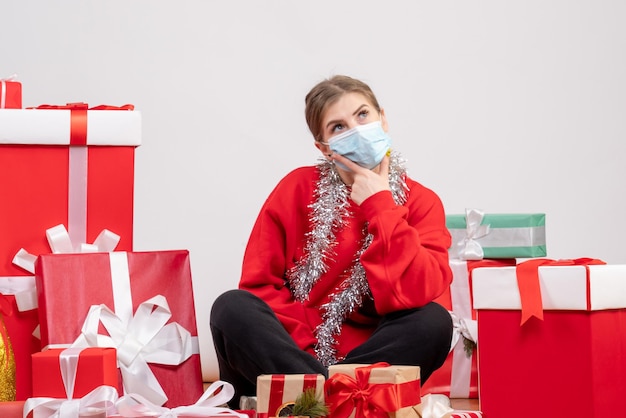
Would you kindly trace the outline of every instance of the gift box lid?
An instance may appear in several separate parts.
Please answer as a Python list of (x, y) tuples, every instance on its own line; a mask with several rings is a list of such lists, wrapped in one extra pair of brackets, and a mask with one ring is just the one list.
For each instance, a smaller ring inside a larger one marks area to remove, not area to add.
[[(539, 280), (543, 309), (550, 310), (599, 310), (618, 309), (626, 307), (626, 265), (606, 265), (596, 265), (542, 266), (538, 267)], [(521, 310), (521, 300), (517, 280), (516, 267), (474, 268), (472, 277), (473, 305), (475, 309), (510, 310)]]
[[(4, 109), (0, 114), (0, 144), (64, 145), (70, 145), (70, 140), (72, 133), (72, 109)], [(139, 146), (141, 142), (142, 129), (141, 122), (141, 112), (126, 110), (86, 110), (87, 117), (86, 124), (86, 145), (113, 146)]]

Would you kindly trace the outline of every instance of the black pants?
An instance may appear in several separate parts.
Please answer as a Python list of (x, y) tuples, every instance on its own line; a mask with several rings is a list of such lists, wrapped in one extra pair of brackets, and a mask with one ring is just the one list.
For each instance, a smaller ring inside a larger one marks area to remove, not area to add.
[[(328, 370), (315, 357), (299, 348), (266, 303), (249, 292), (241, 290), (230, 290), (218, 297), (211, 309), (210, 326), (218, 362), (221, 380), (231, 383), (235, 389), (235, 395), (229, 403), (230, 408), (239, 408), (239, 396), (256, 396), (256, 376), (263, 374), (321, 374), (328, 378)], [(385, 362), (398, 365), (419, 365), (422, 385), (433, 371), (442, 365), (448, 354), (452, 336), (452, 322), (449, 314), (441, 305), (431, 303), (421, 308), (397, 312), (384, 317), (375, 331), (368, 340), (348, 353), (342, 363), (372, 364), (378, 362)]]

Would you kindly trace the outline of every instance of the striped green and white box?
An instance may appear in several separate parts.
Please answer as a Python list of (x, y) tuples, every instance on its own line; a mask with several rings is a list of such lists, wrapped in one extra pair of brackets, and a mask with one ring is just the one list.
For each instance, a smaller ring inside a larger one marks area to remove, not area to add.
[(446, 216), (446, 225), (452, 236), (452, 244), (450, 248), (450, 257), (468, 260), (475, 260), (485, 258), (526, 258), (543, 257), (547, 255), (545, 225), (545, 213), (491, 214), (472, 209), (464, 214), (451, 214)]

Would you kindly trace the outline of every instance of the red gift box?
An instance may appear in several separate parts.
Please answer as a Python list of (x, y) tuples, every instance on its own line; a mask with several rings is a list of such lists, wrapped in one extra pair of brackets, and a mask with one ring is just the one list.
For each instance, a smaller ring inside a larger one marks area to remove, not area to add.
[(295, 402), (298, 396), (308, 389), (314, 388), (317, 396), (320, 401), (324, 402), (324, 385), (325, 379), (323, 375), (319, 374), (273, 374), (269, 375), (260, 375), (257, 379), (257, 418), (278, 417), (280, 410), (284, 405)]
[(61, 224), (66, 225), (74, 246), (95, 240), (102, 230), (108, 229), (121, 236), (117, 250), (132, 250), (133, 228), (134, 153), (141, 140), (141, 113), (132, 111), (91, 110), (81, 109), (71, 110), (9, 109), (0, 113), (0, 193), (7, 204), (0, 206), (0, 276), (24, 275), (23, 271), (12, 263), (13, 256), (22, 248), (33, 254), (45, 254), (51, 252), (44, 233), (48, 228)]
[(0, 109), (22, 109), (22, 87), (21, 83), (17, 81), (15, 76), (11, 76), (11, 77), (0, 79)]
[[(167, 396), (166, 408), (192, 404), (203, 394), (203, 388), (197, 342), (197, 330), (188, 250), (171, 251), (91, 253), (87, 254), (60, 254), (42, 255), (37, 259), (36, 274), (42, 345), (47, 346), (74, 344), (80, 335), (86, 345), (99, 345), (100, 339), (110, 346), (117, 346), (119, 364), (144, 365), (147, 378), (155, 377), (155, 381), (137, 381), (129, 379), (122, 366), (125, 392), (142, 394), (160, 406)], [(86, 326), (86, 333), (80, 334), (83, 323), (90, 312), (103, 315), (95, 317), (95, 332), (112, 338), (102, 338), (88, 333), (94, 329)], [(167, 353), (154, 346), (167, 337), (166, 331), (175, 333), (173, 339), (168, 339), (167, 344), (178, 344), (188, 355), (184, 356), (169, 345)], [(109, 324), (118, 328), (103, 328), (102, 324)], [(161, 387), (165, 395), (155, 394)], [(137, 353), (138, 342), (141, 352)]]
[[(11, 261), (22, 247), (34, 255), (51, 253), (45, 233), (48, 228), (61, 224), (67, 225), (75, 246), (87, 242), (93, 242), (103, 229), (110, 229), (121, 236), (117, 250), (132, 250), (133, 227), (134, 153), (141, 140), (141, 113), (136, 111), (56, 110), (3, 109), (0, 113), (0, 191), (4, 204), (0, 206), (0, 278), (24, 276), (26, 272)], [(15, 350), (17, 370), (17, 388), (16, 399), (23, 400), (29, 397), (31, 392), (31, 354), (40, 350), (41, 344), (31, 336), (37, 325), (37, 312), (17, 309), (14, 294), (1, 291), (12, 311), (4, 319)], [(86, 147), (72, 144), (86, 142)]]
[[(32, 354), (33, 376), (33, 397), (71, 398), (82, 398), (97, 387), (104, 385), (116, 388), (121, 395), (117, 367), (116, 350), (112, 348), (85, 348), (81, 349), (52, 349)], [(73, 389), (70, 394), (66, 392), (66, 383)], [(64, 373), (69, 374), (64, 380)]]
[[(626, 265), (583, 265), (591, 260), (561, 260), (557, 265), (537, 267), (537, 260), (530, 260), (513, 267), (475, 269), (473, 273), (473, 288), (474, 306), (478, 311), (480, 386), (480, 410), (488, 417), (568, 416), (585, 417), (626, 416), (623, 397), (626, 392), (626, 332), (622, 332), (626, 327)], [(537, 317), (523, 317), (529, 297), (539, 304), (539, 310), (534, 312)], [(528, 294), (522, 289), (536, 289)]]
[[(451, 350), (444, 364), (438, 369), (434, 371), (422, 387), (422, 394), (443, 394), (451, 398), (478, 398), (478, 358), (475, 352), (478, 348), (476, 338), (476, 312), (472, 307), (471, 282), (473, 269), (480, 267), (498, 267), (516, 265), (516, 259), (487, 259), (476, 261), (467, 261), (456, 259), (450, 259), (449, 264), (453, 273), (453, 281), (445, 293), (435, 301), (452, 312), (455, 326)], [(468, 339), (474, 347), (473, 352), (468, 351), (473, 349), (464, 345)]]

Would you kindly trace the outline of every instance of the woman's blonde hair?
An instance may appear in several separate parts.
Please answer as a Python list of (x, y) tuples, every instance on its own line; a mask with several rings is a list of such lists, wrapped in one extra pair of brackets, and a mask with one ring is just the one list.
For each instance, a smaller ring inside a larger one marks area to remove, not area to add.
[(344, 75), (337, 75), (322, 81), (312, 88), (305, 98), (305, 116), (308, 126), (316, 141), (322, 141), (322, 120), (328, 107), (337, 101), (343, 94), (355, 92), (359, 93), (366, 97), (378, 112), (381, 110), (378, 102), (374, 94), (368, 85), (361, 81)]

